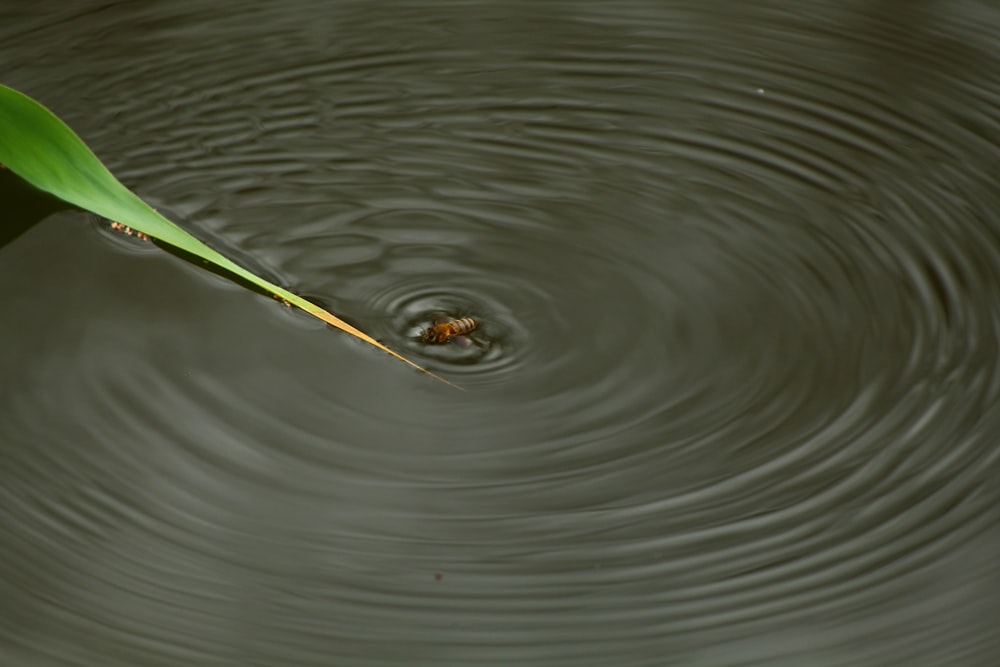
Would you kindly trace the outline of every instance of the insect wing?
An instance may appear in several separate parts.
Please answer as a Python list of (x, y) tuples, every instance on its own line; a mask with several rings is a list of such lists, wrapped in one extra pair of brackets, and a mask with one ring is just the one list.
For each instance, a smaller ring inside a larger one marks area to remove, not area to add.
[(470, 337), (466, 335), (458, 335), (451, 338), (449, 341), (454, 343), (461, 348), (466, 349), (474, 345), (474, 341)]

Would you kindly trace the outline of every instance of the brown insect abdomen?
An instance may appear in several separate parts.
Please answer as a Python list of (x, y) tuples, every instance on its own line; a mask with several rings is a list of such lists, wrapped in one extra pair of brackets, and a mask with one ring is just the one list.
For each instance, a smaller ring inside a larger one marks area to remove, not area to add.
[(475, 330), (478, 326), (478, 322), (472, 318), (462, 318), (457, 320), (436, 324), (424, 330), (421, 337), (422, 342), (427, 343), (445, 343), (454, 338), (461, 336)]

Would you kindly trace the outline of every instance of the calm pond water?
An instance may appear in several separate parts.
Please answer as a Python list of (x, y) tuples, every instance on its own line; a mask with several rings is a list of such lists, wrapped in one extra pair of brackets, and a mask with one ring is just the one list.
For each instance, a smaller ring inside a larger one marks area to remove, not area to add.
[[(221, 666), (992, 666), (1000, 664), (1000, 186), (1000, 12), (994, 2), (378, 2), (6, 2), (0, 10), (0, 80), (42, 101), (73, 126), (127, 185), (197, 235), (467, 389), (460, 393), (339, 332), (155, 246), (115, 233), (91, 215), (6, 189), (0, 300), (0, 664), (40, 666)], [(435, 311), (481, 320), (477, 346), (423, 347), (413, 336)]]

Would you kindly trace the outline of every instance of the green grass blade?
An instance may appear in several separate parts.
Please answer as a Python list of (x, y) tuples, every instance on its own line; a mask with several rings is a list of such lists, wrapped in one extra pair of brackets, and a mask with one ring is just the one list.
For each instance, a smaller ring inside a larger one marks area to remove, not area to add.
[(252, 273), (216, 251), (161, 215), (117, 180), (76, 133), (44, 106), (14, 89), (0, 85), (0, 162), (33, 186), (69, 203), (111, 220), (116, 221), (205, 260), (294, 305), (323, 321), (372, 345), (406, 363), (442, 381), (447, 382), (316, 305)]

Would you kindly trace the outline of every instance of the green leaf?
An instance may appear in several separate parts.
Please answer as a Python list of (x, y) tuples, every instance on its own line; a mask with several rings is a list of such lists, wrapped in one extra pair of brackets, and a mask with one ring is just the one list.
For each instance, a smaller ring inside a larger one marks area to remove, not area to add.
[(250, 272), (208, 246), (161, 215), (118, 181), (74, 131), (40, 103), (9, 87), (0, 85), (0, 162), (33, 186), (69, 203), (130, 227), (209, 262), (298, 307), (321, 320), (370, 344), (406, 363), (446, 383), (451, 384), (397, 353), (361, 331), (314, 304)]

